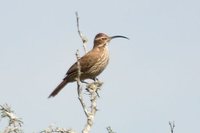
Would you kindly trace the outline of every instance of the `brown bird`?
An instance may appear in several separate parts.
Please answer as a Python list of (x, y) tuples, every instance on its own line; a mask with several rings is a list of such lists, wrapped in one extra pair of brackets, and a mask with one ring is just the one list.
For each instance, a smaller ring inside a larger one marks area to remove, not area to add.
[[(86, 79), (91, 79), (95, 80), (96, 77), (105, 69), (108, 64), (109, 60), (109, 55), (108, 44), (112, 39), (117, 38), (123, 38), (128, 39), (127, 37), (118, 35), (110, 37), (103, 33), (98, 33), (100, 34), (97, 34), (94, 40), (94, 45), (92, 50), (88, 52), (78, 60), (81, 70), (80, 76), (80, 80), (82, 81)], [(78, 67), (77, 62), (71, 66), (67, 72), (65, 77), (63, 80), (54, 90), (49, 96), (49, 98), (52, 97), (56, 96), (64, 87), (67, 83), (76, 81), (76, 79), (78, 76)]]

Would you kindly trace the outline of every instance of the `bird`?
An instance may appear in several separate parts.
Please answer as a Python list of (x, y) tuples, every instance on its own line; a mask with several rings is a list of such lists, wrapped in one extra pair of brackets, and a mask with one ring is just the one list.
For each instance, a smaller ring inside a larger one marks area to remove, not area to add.
[(59, 84), (58, 85), (49, 96), (48, 98), (53, 97), (55, 97), (68, 83), (76, 81), (79, 74), (78, 70), (78, 66), (81, 66), (80, 67), (80, 77), (79, 75), (80, 81), (84, 81), (86, 79), (90, 79), (95, 80), (98, 75), (101, 74), (104, 69), (105, 69), (109, 62), (109, 52), (108, 45), (111, 40), (117, 38), (121, 38), (130, 39), (127, 37), (119, 35), (113, 36), (109, 36), (103, 33), (99, 33), (95, 36), (94, 40), (94, 44), (92, 49), (80, 58), (70, 67), (61, 83)]

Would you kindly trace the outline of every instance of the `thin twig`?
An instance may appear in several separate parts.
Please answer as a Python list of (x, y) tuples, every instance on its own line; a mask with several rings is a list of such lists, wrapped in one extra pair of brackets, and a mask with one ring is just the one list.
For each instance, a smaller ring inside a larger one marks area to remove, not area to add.
[(170, 129), (171, 133), (174, 133), (175, 124), (174, 120), (173, 122), (169, 122)]
[(87, 43), (87, 39), (81, 32), (79, 26), (79, 19), (78, 12), (75, 13), (76, 15), (77, 27), (78, 33), (83, 43), (83, 47), (86, 54), (87, 52), (87, 47), (86, 49)]

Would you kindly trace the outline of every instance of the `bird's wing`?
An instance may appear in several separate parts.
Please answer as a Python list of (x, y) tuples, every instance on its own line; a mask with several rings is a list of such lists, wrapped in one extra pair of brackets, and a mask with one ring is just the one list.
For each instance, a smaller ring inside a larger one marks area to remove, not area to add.
[[(98, 52), (92, 51), (89, 52), (79, 59), (79, 61), (81, 68), (81, 72), (84, 72), (88, 70), (97, 62), (99, 54), (98, 56)], [(66, 74), (67, 75), (71, 75), (69, 74), (76, 73), (78, 71), (77, 64), (77, 62), (73, 64), (69, 69)]]

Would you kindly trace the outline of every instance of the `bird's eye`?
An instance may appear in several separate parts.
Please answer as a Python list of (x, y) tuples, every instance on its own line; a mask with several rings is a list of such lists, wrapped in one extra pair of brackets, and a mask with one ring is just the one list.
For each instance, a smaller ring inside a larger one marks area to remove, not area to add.
[(106, 40), (106, 38), (102, 38), (102, 40)]

